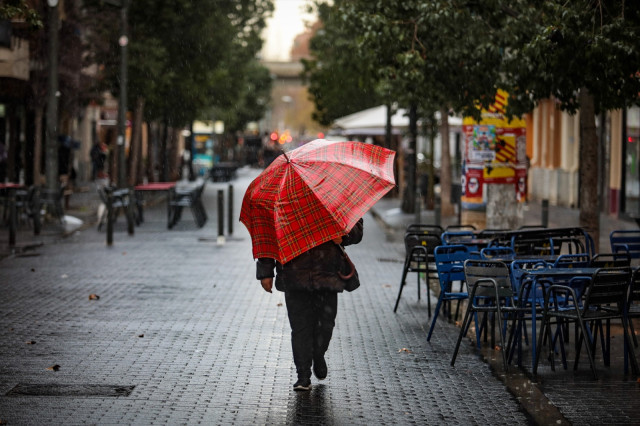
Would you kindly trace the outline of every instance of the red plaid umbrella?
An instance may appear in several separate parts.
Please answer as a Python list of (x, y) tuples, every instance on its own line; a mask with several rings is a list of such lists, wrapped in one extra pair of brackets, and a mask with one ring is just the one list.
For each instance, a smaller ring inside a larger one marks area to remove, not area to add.
[(249, 186), (244, 197), (239, 220), (249, 229), (252, 240), (254, 258), (264, 257), (273, 258), (284, 263), (316, 246), (348, 233), (360, 218), (386, 193), (395, 185), (393, 174), (393, 160), (395, 152), (378, 146), (356, 142), (332, 142), (320, 139), (308, 143), (276, 158)]

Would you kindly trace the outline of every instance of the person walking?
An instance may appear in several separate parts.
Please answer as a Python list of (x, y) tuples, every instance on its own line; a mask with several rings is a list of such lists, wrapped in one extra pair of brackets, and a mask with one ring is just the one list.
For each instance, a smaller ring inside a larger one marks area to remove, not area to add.
[[(277, 290), (284, 292), (289, 322), (291, 327), (291, 339), (294, 363), (296, 367), (297, 380), (292, 387), (297, 391), (307, 391), (311, 389), (311, 369), (318, 380), (327, 378), (328, 368), (324, 357), (329, 345), (335, 324), (337, 312), (338, 293), (355, 289), (359, 284), (355, 269), (343, 252), (343, 247), (361, 242), (363, 234), (363, 219), (360, 219), (348, 234), (316, 246), (283, 264), (274, 259), (263, 257), (256, 261), (256, 276), (265, 291), (272, 292), (275, 271), (275, 286)], [(349, 274), (349, 267), (353, 268)]]

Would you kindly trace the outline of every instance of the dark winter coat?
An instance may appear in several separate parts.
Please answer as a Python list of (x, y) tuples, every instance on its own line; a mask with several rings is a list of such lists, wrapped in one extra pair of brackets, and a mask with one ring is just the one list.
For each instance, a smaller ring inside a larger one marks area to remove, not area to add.
[[(313, 248), (284, 264), (269, 258), (259, 258), (257, 262), (257, 271), (256, 276), (258, 280), (274, 276), (274, 267), (276, 271), (275, 287), (278, 291), (312, 290), (327, 290), (341, 292), (345, 289), (345, 281), (339, 277), (338, 272), (345, 274), (349, 273), (350, 268), (339, 247), (332, 240)], [(359, 243), (362, 239), (363, 233), (363, 221), (361, 218), (349, 233), (343, 237), (342, 246), (346, 246)]]

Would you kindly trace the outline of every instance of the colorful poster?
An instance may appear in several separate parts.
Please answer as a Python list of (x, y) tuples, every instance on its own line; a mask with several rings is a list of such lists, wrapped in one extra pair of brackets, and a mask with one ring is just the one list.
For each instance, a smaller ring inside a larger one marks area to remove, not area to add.
[(463, 120), (464, 147), (463, 154), (463, 190), (462, 203), (464, 208), (471, 209), (484, 209), (483, 192), (483, 185), (491, 183), (514, 184), (514, 195), (518, 201), (524, 201), (526, 194), (526, 170), (527, 166), (526, 151), (526, 129), (524, 120), (518, 118), (509, 120), (504, 115), (508, 97), (505, 92), (499, 90), (493, 105), (487, 110), (482, 110), (482, 118), (480, 123), (469, 117)]

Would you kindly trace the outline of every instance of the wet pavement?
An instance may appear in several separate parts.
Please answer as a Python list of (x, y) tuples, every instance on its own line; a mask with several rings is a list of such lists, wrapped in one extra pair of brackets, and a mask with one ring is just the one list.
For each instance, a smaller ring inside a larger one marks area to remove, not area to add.
[[(295, 376), (283, 293), (264, 293), (256, 279), (248, 232), (235, 220), (231, 236), (224, 217), (225, 243), (218, 242), (217, 190), (228, 191), (229, 183), (209, 183), (203, 195), (210, 221), (199, 230), (187, 209), (176, 227), (167, 231), (164, 200), (150, 203), (145, 210), (145, 220), (130, 237), (122, 218), (116, 223), (113, 247), (106, 247), (105, 233), (96, 230), (94, 192), (74, 194), (68, 214), (84, 220), (77, 230), (63, 237), (64, 230), (49, 224), (38, 238), (26, 228), (18, 234), (20, 249), (11, 254), (0, 235), (0, 287), (0, 423), (11, 424), (407, 424), (636, 424), (640, 414), (640, 387), (634, 377), (622, 375), (615, 358), (611, 367), (599, 366), (600, 380), (594, 382), (584, 357), (578, 372), (551, 371), (544, 366), (535, 382), (530, 376), (530, 367), (511, 366), (507, 375), (502, 370), (499, 352), (486, 348), (479, 352), (469, 340), (464, 343), (454, 368), (448, 364), (459, 330), (455, 324), (440, 320), (430, 343), (426, 342), (428, 319), (425, 288), (420, 303), (415, 293), (415, 278), (409, 280), (397, 313), (393, 313), (404, 256), (400, 230), (411, 218), (398, 212), (399, 200), (383, 199), (365, 219), (364, 242), (347, 249), (360, 274), (362, 288), (339, 297), (337, 324), (327, 358), (330, 373), (325, 381), (314, 380), (311, 393), (293, 392), (292, 386)], [(238, 216), (242, 194), (258, 170), (240, 169), (234, 182), (234, 216)]]

